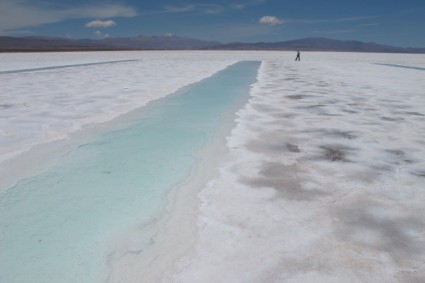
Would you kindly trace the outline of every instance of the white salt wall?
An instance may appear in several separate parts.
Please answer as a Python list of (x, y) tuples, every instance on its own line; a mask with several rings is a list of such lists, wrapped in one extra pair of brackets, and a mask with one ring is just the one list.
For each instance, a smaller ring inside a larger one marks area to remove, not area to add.
[(176, 264), (176, 270), (169, 282), (425, 282), (425, 71), (377, 65), (371, 63), (397, 64), (425, 67), (425, 55), (309, 53), (303, 55), (300, 64), (283, 57), (264, 61), (249, 104), (238, 113), (238, 124), (228, 139), (229, 154), (222, 163), (219, 177), (212, 179), (200, 193), (199, 237), (193, 249)]

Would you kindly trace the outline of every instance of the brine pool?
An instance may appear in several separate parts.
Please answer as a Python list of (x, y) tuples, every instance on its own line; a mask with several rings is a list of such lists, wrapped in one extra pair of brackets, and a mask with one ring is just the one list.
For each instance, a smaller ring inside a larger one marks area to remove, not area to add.
[(101, 278), (107, 267), (108, 241), (117, 234), (152, 220), (161, 210), (167, 193), (174, 187), (183, 183), (197, 162), (195, 153), (207, 143), (224, 123), (232, 123), (233, 116), (224, 114), (235, 110), (235, 104), (248, 101), (250, 85), (255, 82), (260, 61), (244, 61), (233, 65), (209, 78), (188, 87), (163, 99), (158, 100), (139, 110), (141, 115), (130, 125), (124, 128), (99, 133), (94, 141), (80, 145), (59, 158), (57, 162), (42, 173), (19, 181), (15, 186), (0, 193), (0, 282), (93, 282)]

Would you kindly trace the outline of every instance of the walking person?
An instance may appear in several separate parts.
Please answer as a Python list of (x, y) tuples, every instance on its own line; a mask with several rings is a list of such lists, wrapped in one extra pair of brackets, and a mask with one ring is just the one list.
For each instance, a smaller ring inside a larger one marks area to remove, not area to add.
[(297, 53), (295, 61), (300, 61), (300, 52), (301, 51), (297, 50)]

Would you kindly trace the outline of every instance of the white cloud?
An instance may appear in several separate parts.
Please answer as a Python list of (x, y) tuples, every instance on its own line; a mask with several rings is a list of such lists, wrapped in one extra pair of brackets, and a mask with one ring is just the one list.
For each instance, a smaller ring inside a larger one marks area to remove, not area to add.
[(95, 37), (102, 39), (110, 37), (110, 35), (106, 33), (100, 32), (102, 31), (97, 30), (94, 34), (97, 36)]
[(116, 17), (132, 17), (138, 15), (135, 9), (129, 6), (118, 4), (114, 4), (92, 5), (88, 4), (71, 7), (60, 8), (56, 6), (37, 5), (28, 0), (0, 0), (0, 32), (6, 33), (9, 31), (38, 26), (45, 24), (60, 22), (67, 19), (78, 19), (93, 18), (102, 19)]
[(284, 21), (274, 16), (262, 16), (264, 17), (260, 18), (259, 23), (273, 26), (275, 25), (279, 25), (284, 23)]
[(103, 21), (99, 20), (95, 20), (86, 24), (86, 27), (95, 28), (106, 28), (115, 26), (117, 24), (113, 21), (111, 20)]

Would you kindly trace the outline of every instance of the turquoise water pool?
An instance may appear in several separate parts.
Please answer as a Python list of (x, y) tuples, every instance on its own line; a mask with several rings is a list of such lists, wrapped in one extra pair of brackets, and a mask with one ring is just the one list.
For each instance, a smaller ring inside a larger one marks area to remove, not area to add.
[(94, 142), (83, 144), (61, 157), (57, 163), (42, 174), (22, 180), (15, 186), (0, 194), (0, 282), (94, 282), (104, 270), (107, 256), (106, 243), (112, 235), (149, 221), (157, 214), (169, 189), (183, 182), (197, 162), (193, 153), (206, 144), (223, 123), (229, 123), (224, 114), (243, 98), (247, 102), (249, 95), (249, 85), (254, 83), (260, 62), (248, 62), (244, 61), (233, 65), (213, 76), (165, 98), (151, 103), (140, 111), (140, 116), (129, 127), (100, 134)]

